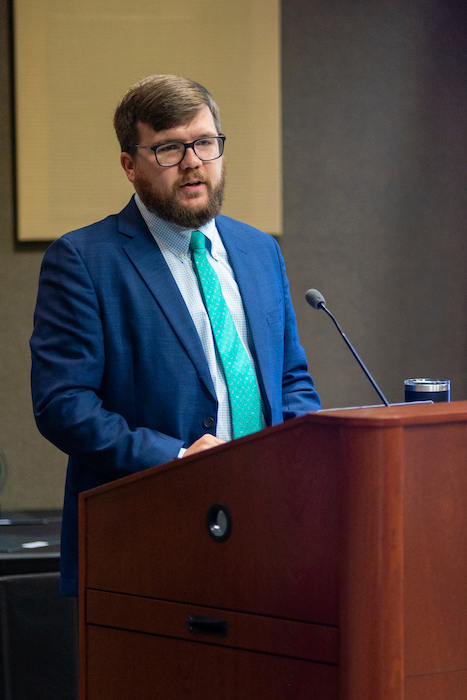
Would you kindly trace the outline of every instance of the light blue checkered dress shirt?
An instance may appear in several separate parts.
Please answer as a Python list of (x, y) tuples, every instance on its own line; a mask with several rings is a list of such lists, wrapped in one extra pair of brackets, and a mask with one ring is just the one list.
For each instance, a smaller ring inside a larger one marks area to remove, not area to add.
[[(227, 387), (223, 371), (217, 352), (210, 322), (201, 294), (189, 247), (192, 229), (187, 229), (163, 220), (148, 210), (136, 193), (135, 201), (150, 231), (158, 245), (180, 291), (199, 335), (208, 364), (218, 402), (218, 410), (216, 435), (220, 440), (232, 440), (231, 417)], [(224, 247), (214, 221), (212, 220), (198, 229), (208, 238), (208, 259), (219, 277), (224, 297), (232, 315), (236, 328), (249, 356), (256, 373), (258, 373), (251, 352), (252, 342), (250, 330), (244, 311), (240, 293)]]

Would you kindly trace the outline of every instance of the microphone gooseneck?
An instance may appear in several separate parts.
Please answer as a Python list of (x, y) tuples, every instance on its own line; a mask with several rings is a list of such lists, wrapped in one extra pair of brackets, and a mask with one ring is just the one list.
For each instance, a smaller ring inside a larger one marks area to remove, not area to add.
[(325, 299), (319, 291), (315, 289), (309, 289), (306, 293), (306, 299), (309, 305), (318, 310), (323, 309), (332, 320), (341, 335), (352, 353), (372, 385), (385, 405), (386, 406), (390, 405), (383, 393), (359, 356), (355, 349), (342, 330), (339, 324), (331, 312), (327, 308)]

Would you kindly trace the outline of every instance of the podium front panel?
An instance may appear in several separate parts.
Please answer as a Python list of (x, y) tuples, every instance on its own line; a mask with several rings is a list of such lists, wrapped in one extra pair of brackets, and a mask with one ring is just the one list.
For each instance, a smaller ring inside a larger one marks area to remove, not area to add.
[[(337, 456), (328, 449), (333, 431), (324, 425), (313, 429), (312, 437), (307, 436), (308, 423), (300, 422), (285, 431), (281, 425), (266, 435), (259, 434), (192, 458), (180, 459), (166, 468), (151, 470), (141, 478), (127, 478), (86, 499), (86, 588), (141, 596), (331, 625), (336, 625), (338, 619), (337, 544), (338, 522)], [(232, 518), (231, 536), (225, 541), (213, 541), (206, 524), (209, 509), (216, 504), (223, 506)]]

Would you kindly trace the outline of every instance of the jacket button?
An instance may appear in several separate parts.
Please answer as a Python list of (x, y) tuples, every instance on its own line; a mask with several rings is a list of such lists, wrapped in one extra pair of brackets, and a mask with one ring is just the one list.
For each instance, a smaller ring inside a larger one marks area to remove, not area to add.
[(203, 426), (206, 428), (211, 428), (213, 427), (215, 422), (214, 418), (209, 416), (210, 417), (206, 417), (203, 422)]

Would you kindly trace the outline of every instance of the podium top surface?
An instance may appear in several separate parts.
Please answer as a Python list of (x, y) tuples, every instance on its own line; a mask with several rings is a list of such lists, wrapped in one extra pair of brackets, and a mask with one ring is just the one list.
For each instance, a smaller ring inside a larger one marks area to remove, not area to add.
[(467, 401), (427, 403), (405, 403), (386, 406), (376, 406), (334, 409), (324, 409), (315, 414), (307, 414), (315, 416), (318, 420), (331, 421), (337, 421), (349, 426), (354, 425), (365, 425), (377, 427), (417, 424), (427, 424), (449, 422), (461, 422), (467, 420)]
[(448, 423), (467, 423), (467, 400), (458, 402), (397, 404), (390, 406), (373, 406), (357, 408), (327, 409), (305, 415), (265, 429), (261, 431), (199, 453), (136, 473), (102, 485), (81, 493), (80, 500), (84, 501), (101, 493), (118, 488), (133, 481), (145, 478), (152, 473), (161, 474), (166, 471), (184, 468), (193, 461), (216, 459), (224, 451), (226, 459), (229, 452), (251, 443), (252, 449), (261, 449), (255, 443), (266, 441), (276, 433), (307, 429), (320, 424), (342, 428), (359, 428), (378, 429), (430, 425)]

